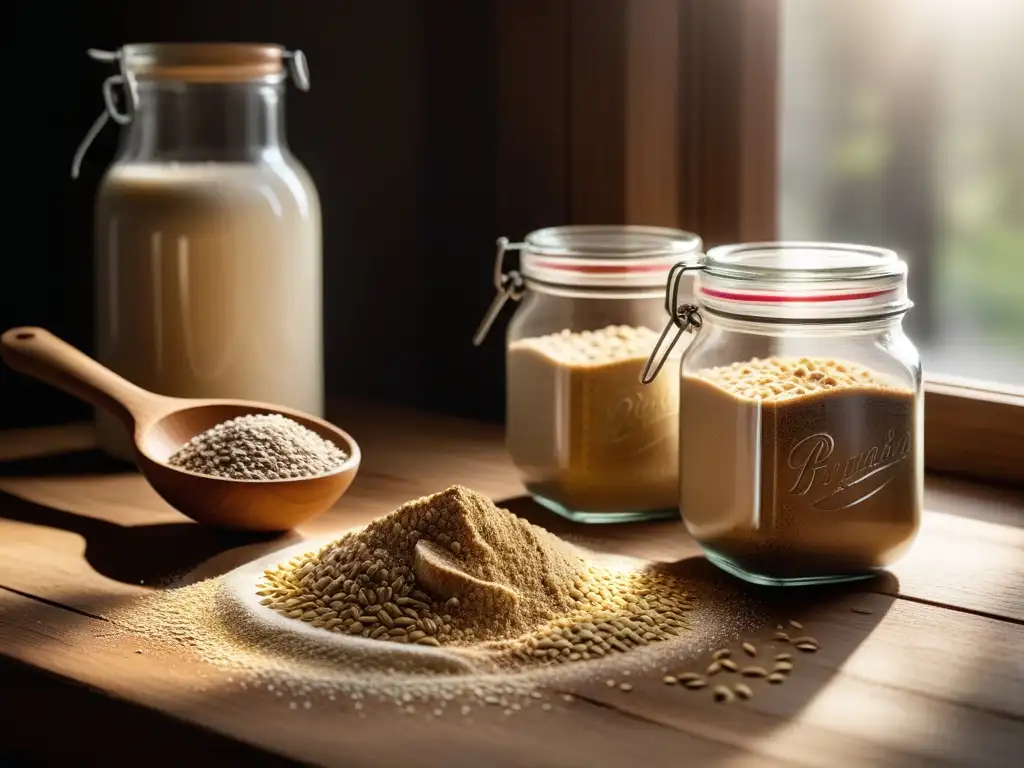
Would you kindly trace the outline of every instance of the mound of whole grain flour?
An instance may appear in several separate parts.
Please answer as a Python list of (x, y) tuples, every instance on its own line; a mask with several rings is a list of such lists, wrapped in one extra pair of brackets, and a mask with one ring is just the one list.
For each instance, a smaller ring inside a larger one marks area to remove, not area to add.
[(357, 699), (374, 694), (397, 702), (467, 690), (492, 703), (560, 676), (598, 668), (594, 661), (689, 634), (688, 613), (696, 606), (693, 594), (682, 580), (666, 572), (608, 565), (464, 487), (454, 486), (441, 493), (411, 501), (364, 528), (270, 568), (237, 572), (178, 589), (165, 590), (130, 606), (111, 618), (137, 633), (182, 641), (208, 662), (238, 670), (271, 686), (303, 695), (341, 691)]

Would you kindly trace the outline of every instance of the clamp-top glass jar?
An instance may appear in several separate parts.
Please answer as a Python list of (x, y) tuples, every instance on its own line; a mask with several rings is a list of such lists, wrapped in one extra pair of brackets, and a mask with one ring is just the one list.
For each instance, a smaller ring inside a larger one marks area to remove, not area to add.
[[(636, 226), (564, 226), (533, 231), (518, 245), (500, 239), (495, 268), (497, 296), (475, 340), (477, 344), (507, 299), (523, 299), (508, 327), (506, 447), (529, 493), (541, 504), (570, 519), (588, 522), (614, 522), (677, 515), (678, 501), (678, 381), (667, 379), (644, 389), (640, 373), (667, 317), (662, 286), (671, 267), (682, 260), (694, 263), (703, 245), (696, 235), (674, 229)], [(505, 250), (520, 249), (520, 270), (504, 273)]]
[[(284, 125), (284, 91), (289, 74), (303, 91), (310, 85), (302, 51), (287, 51), (278, 45), (191, 43), (128, 45), (115, 52), (90, 51), (91, 57), (118, 65), (119, 73), (106, 78), (103, 90), (106, 108), (76, 154), (72, 174), (76, 176), (88, 145), (109, 118), (122, 126), (119, 154), (102, 179), (97, 196), (95, 234), (97, 357), (105, 364), (138, 385), (169, 396), (241, 398), (278, 404), (320, 415), (323, 408), (321, 218), (314, 182), (286, 145)], [(100, 443), (110, 453), (130, 459), (131, 443), (120, 423), (103, 413), (97, 414)]]
[(695, 321), (702, 329), (682, 357), (680, 382), (681, 508), (686, 526), (715, 564), (749, 581), (773, 585), (840, 581), (865, 577), (894, 561), (914, 540), (919, 525), (923, 488), (921, 367), (918, 352), (900, 327), (910, 304), (906, 288), (907, 266), (891, 251), (860, 246), (812, 243), (762, 243), (712, 248), (696, 270), (696, 307), (670, 297), (680, 331)]

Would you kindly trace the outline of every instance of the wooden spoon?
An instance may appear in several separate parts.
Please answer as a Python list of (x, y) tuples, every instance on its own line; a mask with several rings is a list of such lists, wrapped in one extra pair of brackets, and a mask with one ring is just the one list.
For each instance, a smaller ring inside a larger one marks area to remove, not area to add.
[[(21, 327), (8, 330), (0, 338), (0, 356), (10, 367), (50, 384), (117, 416), (133, 434), (136, 464), (147, 480), (168, 504), (199, 523), (238, 530), (261, 531), (286, 531), (330, 508), (349, 487), (359, 467), (361, 455), (358, 445), (347, 433), (325, 421), (294, 410), (268, 404), (238, 400), (170, 398), (141, 389), (40, 327)], [(189, 439), (222, 422), (242, 415), (280, 413), (333, 442), (348, 454), (348, 459), (336, 472), (311, 478), (264, 481), (248, 481), (205, 476), (169, 466), (166, 461)]]

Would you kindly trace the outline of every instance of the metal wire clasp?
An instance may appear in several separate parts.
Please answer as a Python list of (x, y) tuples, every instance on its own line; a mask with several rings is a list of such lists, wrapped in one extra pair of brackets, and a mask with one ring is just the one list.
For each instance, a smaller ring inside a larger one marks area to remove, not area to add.
[[(641, 377), (641, 383), (647, 385), (654, 381), (660, 372), (672, 351), (684, 332), (691, 332), (702, 327), (702, 319), (697, 304), (679, 304), (679, 284), (684, 273), (688, 270), (694, 270), (706, 268), (704, 264), (687, 264), (680, 261), (671, 268), (667, 279), (665, 309), (670, 318), (649, 357)], [(674, 325), (678, 330), (666, 346), (666, 339)]]
[[(117, 124), (124, 125), (130, 123), (138, 101), (137, 85), (134, 77), (127, 69), (122, 51), (107, 51), (96, 49), (87, 49), (87, 55), (94, 60), (104, 62), (117, 62), (118, 74), (109, 76), (103, 81), (102, 90), (105, 110), (93, 123), (77, 148), (72, 160), (71, 175), (72, 179), (77, 179), (80, 173), (81, 165), (87, 151), (109, 119), (113, 119)], [(115, 92), (116, 86), (121, 86), (125, 92), (126, 107), (123, 112), (118, 107)]]
[(522, 249), (523, 243), (510, 243), (506, 237), (500, 237), (497, 241), (497, 249), (493, 271), (493, 281), (497, 294), (487, 310), (473, 337), (473, 346), (480, 346), (484, 340), (501, 310), (508, 300), (519, 301), (524, 293), (525, 283), (520, 273), (516, 270), (504, 271), (504, 258), (506, 251)]
[[(135, 77), (127, 68), (123, 49), (108, 51), (97, 49), (88, 49), (87, 54), (92, 60), (109, 63), (116, 62), (118, 67), (118, 74), (109, 76), (103, 81), (102, 90), (105, 110), (93, 123), (77, 148), (72, 160), (71, 175), (72, 179), (78, 179), (84, 157), (89, 148), (110, 118), (120, 125), (129, 124), (138, 105), (138, 85)], [(310, 91), (310, 74), (307, 60), (302, 50), (297, 49), (293, 51), (284, 50), (282, 57), (287, 63), (288, 70), (295, 85), (302, 91)], [(124, 89), (126, 106), (123, 112), (118, 108), (115, 90), (118, 85)]]

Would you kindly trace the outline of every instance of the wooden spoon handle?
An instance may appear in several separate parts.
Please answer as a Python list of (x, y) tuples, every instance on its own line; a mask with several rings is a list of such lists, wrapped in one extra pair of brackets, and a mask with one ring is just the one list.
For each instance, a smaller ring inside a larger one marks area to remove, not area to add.
[(6, 331), (0, 338), (0, 357), (12, 368), (50, 384), (78, 398), (110, 412), (120, 419), (131, 429), (137, 417), (148, 407), (163, 398), (136, 386), (44, 329), (36, 327), (17, 327)]

